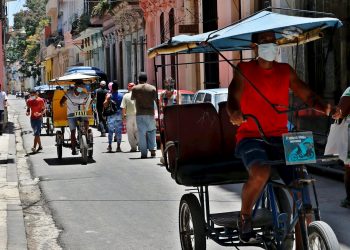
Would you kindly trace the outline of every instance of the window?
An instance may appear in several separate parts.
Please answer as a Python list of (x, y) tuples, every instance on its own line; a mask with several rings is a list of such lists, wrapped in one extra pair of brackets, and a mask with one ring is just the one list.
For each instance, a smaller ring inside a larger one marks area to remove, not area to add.
[(192, 103), (193, 98), (193, 94), (180, 94), (181, 98), (181, 100), (180, 104), (187, 104)]
[(204, 99), (205, 93), (198, 93), (195, 99), (195, 103), (202, 103)]
[(212, 95), (207, 93), (205, 96), (204, 101), (204, 102), (211, 103)]

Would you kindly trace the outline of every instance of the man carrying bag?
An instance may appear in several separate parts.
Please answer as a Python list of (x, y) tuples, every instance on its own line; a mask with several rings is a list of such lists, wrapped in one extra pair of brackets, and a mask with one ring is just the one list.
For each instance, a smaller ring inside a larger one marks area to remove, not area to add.
[(325, 151), (325, 155), (335, 154), (339, 155), (339, 159), (341, 159), (344, 163), (345, 172), (344, 173), (344, 179), (346, 194), (346, 198), (341, 201), (340, 205), (346, 208), (350, 208), (350, 161), (349, 134), (349, 128), (350, 120), (349, 116), (350, 112), (350, 86), (344, 92), (336, 108), (336, 110), (332, 117), (335, 121), (331, 126), (326, 145)]

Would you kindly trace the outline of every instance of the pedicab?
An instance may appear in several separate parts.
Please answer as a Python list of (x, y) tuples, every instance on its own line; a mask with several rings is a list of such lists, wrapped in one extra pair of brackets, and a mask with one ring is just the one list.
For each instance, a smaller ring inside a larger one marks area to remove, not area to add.
[(39, 92), (39, 96), (44, 99), (46, 108), (46, 111), (44, 115), (43, 114), (43, 119), (42, 128), (45, 129), (47, 135), (53, 135), (54, 131), (54, 128), (52, 118), (52, 103), (54, 92), (56, 88), (56, 86), (48, 85), (41, 85), (35, 89)]
[[(305, 163), (321, 163), (337, 160), (337, 156), (315, 156), (312, 132), (294, 132), (283, 135), (283, 146), (268, 140), (257, 118), (249, 114), (244, 115), (245, 119), (252, 119), (256, 124), (261, 135), (261, 140), (265, 142), (269, 150), (269, 166), (291, 167), (295, 178), (291, 185), (285, 185), (274, 171), (254, 207), (252, 217), (253, 230), (259, 236), (259, 241), (251, 244), (241, 242), (239, 238), (238, 221), (240, 211), (212, 213), (209, 198), (209, 187), (217, 185), (243, 183), (247, 180), (248, 174), (241, 160), (232, 156), (235, 148), (234, 134), (237, 127), (231, 124), (225, 108), (227, 103), (220, 103), (218, 113), (210, 103), (200, 103), (196, 104), (167, 106), (164, 111), (165, 145), (164, 156), (167, 169), (177, 184), (193, 188), (181, 197), (179, 209), (179, 235), (182, 249), (192, 249), (201, 250), (206, 249), (206, 239), (210, 239), (222, 246), (238, 247), (251, 245), (266, 249), (294, 249), (296, 233), (296, 225), (299, 221), (303, 249), (340, 249), (338, 241), (331, 227), (321, 219), (314, 179), (308, 175)], [(271, 30), (275, 32), (277, 43), (280, 47), (304, 44), (322, 38), (325, 32), (333, 31), (343, 25), (335, 16), (329, 17), (325, 13), (313, 12), (310, 14), (323, 17), (304, 17), (281, 14), (275, 12), (287, 10), (302, 13), (311, 13), (306, 11), (277, 8), (268, 8), (221, 29), (197, 35), (181, 35), (173, 37), (168, 41), (148, 50), (149, 57), (154, 57), (158, 55), (202, 53), (217, 53), (255, 89), (255, 85), (221, 52), (230, 51), (251, 50), (252, 33)], [(282, 107), (269, 101), (263, 94), (259, 93), (277, 113), (293, 112), (306, 107)], [(290, 156), (299, 145), (307, 145), (307, 150), (299, 150), (296, 158)], [(285, 155), (284, 159), (276, 158), (278, 150)], [(310, 199), (309, 189), (313, 192), (314, 199)], [(305, 221), (312, 216), (311, 224)], [(154, 65), (158, 68), (155, 58)]]
[[(93, 158), (93, 134), (91, 129), (86, 130), (85, 121), (88, 120), (89, 127), (94, 124), (94, 117), (92, 112), (91, 97), (90, 93), (91, 85), (96, 83), (98, 76), (85, 75), (78, 73), (67, 75), (50, 81), (50, 84), (56, 85), (58, 86), (54, 92), (52, 105), (53, 111), (53, 124), (55, 128), (60, 128), (60, 130), (56, 132), (56, 138), (55, 136), (57, 151), (57, 155), (58, 159), (62, 159), (63, 147), (71, 148), (71, 142), (70, 135), (66, 139), (65, 134), (66, 128), (68, 127), (67, 108), (67, 103), (61, 106), (60, 102), (63, 96), (69, 97), (66, 94), (72, 84), (73, 86), (76, 80), (82, 80), (86, 87), (83, 91), (88, 94), (88, 96), (83, 104), (73, 104), (78, 106), (78, 111), (74, 112), (74, 117), (78, 119), (77, 134), (77, 146), (80, 150), (82, 160), (83, 164), (87, 164), (88, 160)], [(67, 128), (68, 134), (70, 134), (69, 128)]]

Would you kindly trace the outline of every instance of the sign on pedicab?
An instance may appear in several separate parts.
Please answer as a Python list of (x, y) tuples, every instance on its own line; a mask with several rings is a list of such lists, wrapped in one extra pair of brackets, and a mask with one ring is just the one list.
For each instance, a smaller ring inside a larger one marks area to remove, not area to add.
[(316, 163), (316, 157), (312, 132), (299, 132), (295, 133), (289, 133), (283, 134), (283, 142), (285, 155), (286, 165), (295, 165), (311, 163)]

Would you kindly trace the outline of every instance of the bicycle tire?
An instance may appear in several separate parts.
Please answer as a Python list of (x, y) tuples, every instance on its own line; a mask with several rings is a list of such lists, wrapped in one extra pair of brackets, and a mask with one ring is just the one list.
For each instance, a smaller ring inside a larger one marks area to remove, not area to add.
[(62, 155), (63, 147), (62, 145), (57, 145), (57, 153), (58, 159), (62, 159)]
[(184, 250), (206, 250), (206, 239), (205, 226), (204, 215), (201, 208), (197, 198), (194, 194), (184, 194), (181, 199), (179, 209), (179, 228), (181, 247)]
[(62, 135), (61, 131), (57, 131), (56, 134), (56, 143), (57, 153), (57, 157), (58, 159), (62, 159), (63, 150), (62, 139), (61, 137)]
[(46, 118), (46, 133), (49, 137), (50, 133), (50, 125), (49, 118)]
[[(336, 250), (340, 250), (340, 246), (336, 236), (334, 232), (330, 226), (326, 223), (322, 221), (313, 221), (315, 222), (310, 223), (308, 227), (308, 231), (309, 249)], [(321, 244), (321, 248), (314, 248), (314, 244), (317, 244), (315, 243)]]
[[(290, 201), (286, 192), (284, 189), (277, 187), (273, 187), (276, 201), (277, 209), (279, 213), (286, 213), (288, 218), (289, 222), (290, 223), (292, 216), (292, 210)], [(280, 246), (280, 249), (287, 250), (292, 250), (294, 245), (294, 240), (292, 236), (287, 236)], [(266, 192), (265, 196), (264, 201), (261, 205), (265, 208), (270, 210), (271, 209), (269, 196)], [(266, 249), (273, 250), (277, 250), (277, 244), (276, 240), (272, 240), (274, 241), (269, 242), (265, 245)]]
[(87, 164), (88, 160), (88, 146), (87, 142), (86, 135), (81, 135), (81, 143), (80, 148), (82, 156), (82, 160), (84, 165)]
[[(292, 215), (292, 211), (291, 204), (286, 193), (286, 191), (281, 188), (279, 188), (275, 187), (274, 190), (276, 197), (277, 202), (280, 212), (285, 213), (288, 215), (289, 221), (291, 220)], [(288, 237), (287, 235), (287, 237), (282, 244), (282, 249), (287, 250), (292, 250), (294, 245), (294, 241), (293, 237)]]

